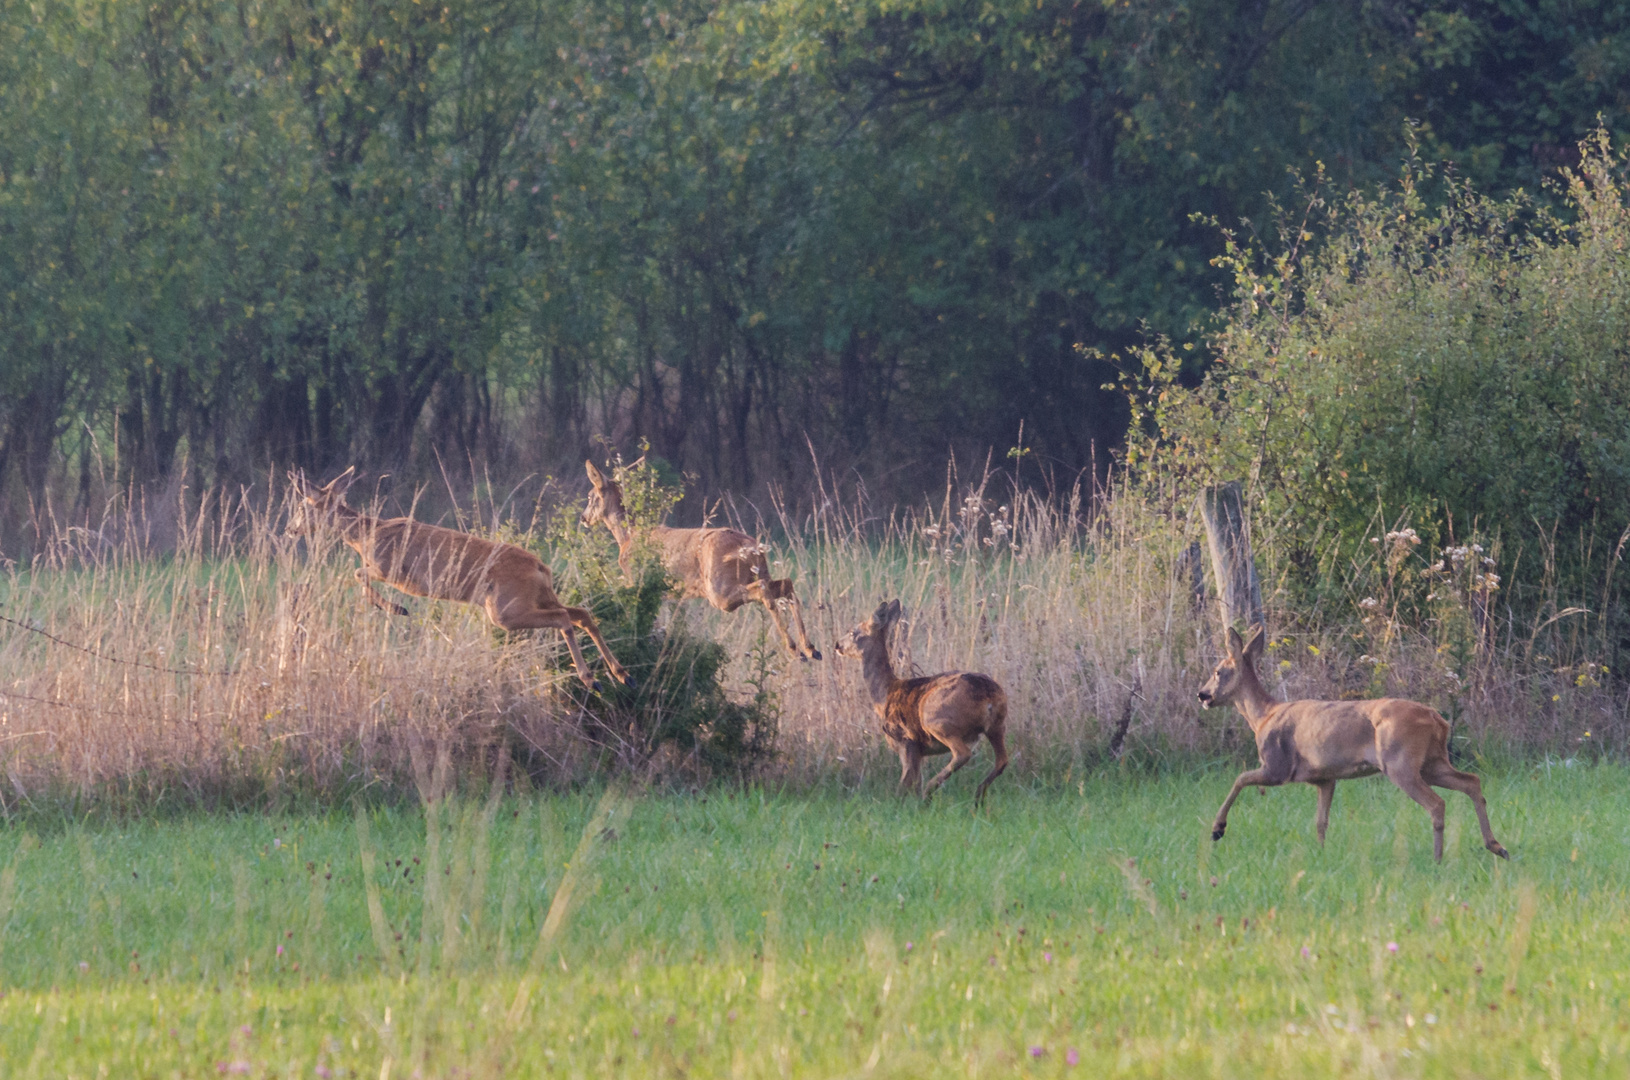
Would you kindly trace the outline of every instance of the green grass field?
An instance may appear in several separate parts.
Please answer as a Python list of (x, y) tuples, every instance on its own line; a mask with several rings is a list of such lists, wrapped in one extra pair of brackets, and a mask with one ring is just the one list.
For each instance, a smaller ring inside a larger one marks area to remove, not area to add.
[(1629, 770), (1616, 766), (1552, 767), (1495, 773), (1486, 780), (1495, 830), (1515, 855), (1505, 864), (1483, 852), (1468, 802), (1452, 795), (1444, 864), (1432, 864), (1427, 816), (1381, 778), (1340, 785), (1326, 849), (1312, 841), (1313, 791), (1299, 786), (1241, 798), (1224, 842), (1211, 844), (1208, 825), (1231, 777), (1220, 771), (1154, 778), (1103, 773), (1042, 788), (998, 782), (985, 816), (970, 811), (971, 778), (927, 810), (874, 793), (541, 796), (354, 814), (200, 816), (119, 824), (13, 823), (0, 838), (0, 1076), (559, 1076), (1122, 1075), (1621, 1076), (1630, 1064)]

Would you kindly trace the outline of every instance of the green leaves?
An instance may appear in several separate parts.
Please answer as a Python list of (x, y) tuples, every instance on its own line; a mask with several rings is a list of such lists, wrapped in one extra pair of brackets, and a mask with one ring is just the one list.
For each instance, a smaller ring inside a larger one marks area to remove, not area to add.
[[(1232, 245), (1226, 261), (1237, 281), (1235, 306), (1212, 341), (1219, 361), (1197, 389), (1184, 388), (1174, 354), (1157, 348), (1146, 362), (1139, 402), (1151, 425), (1137, 441), (1138, 460), (1211, 480), (1251, 476), (1271, 516), (1290, 523), (1292, 543), (1336, 560), (1359, 553), (1373, 520), (1407, 520), (1462, 540), (1476, 530), (1501, 537), (1529, 585), (1560, 574), (1576, 588), (1595, 580), (1591, 536), (1618, 536), (1630, 519), (1630, 370), (1623, 361), (1630, 316), (1630, 214), (1623, 187), (1624, 162), (1603, 139), (1595, 140), (1578, 173), (1569, 173), (1564, 208), (1573, 226), (1520, 198), (1497, 202), (1450, 182), (1447, 201), (1434, 209), (1418, 196), (1434, 171), (1417, 164), (1395, 192), (1371, 198), (1355, 194), (1331, 205), (1310, 197), (1307, 220), (1290, 222), (1287, 244), (1273, 257)], [(1308, 250), (1309, 220), (1315, 220), (1323, 244)]]
[[(1213, 221), (1247, 237), (1296, 191), (1287, 167), (1360, 191), (1386, 178), (1406, 150), (1503, 189), (1553, 175), (1598, 111), (1617, 124), (1626, 32), (1611, 5), (1530, 3), (1521, 18), (1434, 3), (1408, 9), (1294, 0), (1119, 4), (1062, 0), (777, 0), (762, 2), (251, 0), (234, 8), (179, 0), (136, 6), (0, 0), (0, 319), (0, 485), (24, 459), (36, 504), (47, 472), (71, 469), (94, 437), (119, 460), (119, 482), (156, 480), (185, 458), (197, 484), (253, 481), (267, 464), (362, 461), (411, 476), (413, 463), (503, 451), (501, 432), (539, 431), (528, 452), (551, 461), (607, 428), (650, 431), (659, 451), (722, 488), (797, 478), (804, 432), (834, 468), (887, 469), (909, 491), (951, 438), (968, 448), (1007, 443), (1022, 421), (1040, 459), (1079, 468), (1121, 437), (1125, 418), (1104, 356), (1194, 336), (1239, 272)], [(1281, 312), (1297, 287), (1290, 258), (1251, 302)]]

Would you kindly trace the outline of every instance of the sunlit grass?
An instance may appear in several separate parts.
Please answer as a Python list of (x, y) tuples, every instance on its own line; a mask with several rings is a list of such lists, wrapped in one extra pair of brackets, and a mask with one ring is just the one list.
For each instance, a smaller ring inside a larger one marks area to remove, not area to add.
[[(1468, 804), (1452, 797), (1444, 864), (1432, 864), (1426, 815), (1381, 779), (1341, 785), (1325, 849), (1312, 842), (1313, 792), (1298, 786), (1244, 799), (1223, 842), (1211, 844), (1206, 826), (1231, 777), (1218, 771), (1153, 778), (1102, 772), (1061, 789), (1016, 783), (993, 790), (989, 813), (975, 817), (963, 790), (925, 809), (868, 791), (789, 796), (759, 791), (682, 796), (614, 792), (442, 804), (432, 809), (301, 816), (197, 816), (100, 827), (35, 820), (0, 837), (0, 1074), (25, 1075), (358, 1075), (846, 1075), (852, 1073), (1219, 1075), (1355, 1072), (1360, 1075), (1622, 1075), (1630, 1056), (1630, 906), (1626, 894), (1626, 769), (1600, 766), (1517, 771), (1487, 778), (1494, 826), (1515, 857), (1507, 864), (1483, 852)], [(372, 860), (373, 917), (363, 852)]]

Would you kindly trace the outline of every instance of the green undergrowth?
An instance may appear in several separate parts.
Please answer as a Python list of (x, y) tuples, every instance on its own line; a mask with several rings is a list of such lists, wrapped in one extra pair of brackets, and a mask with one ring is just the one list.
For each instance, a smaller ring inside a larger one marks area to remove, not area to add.
[(1486, 778), (1494, 827), (1515, 858), (1504, 863), (1483, 852), (1469, 804), (1452, 793), (1444, 863), (1432, 864), (1427, 816), (1382, 779), (1340, 785), (1325, 849), (1312, 840), (1313, 792), (1301, 786), (1241, 797), (1224, 842), (1209, 841), (1209, 822), (1232, 776), (1099, 775), (1066, 785), (998, 785), (984, 814), (974, 815), (966, 786), (928, 808), (869, 795), (714, 790), (691, 796), (609, 791), (319, 814), (203, 815), (0, 833), (0, 1075), (156, 1076), (837, 1075), (1353, 1075), (1422, 1076), (1623, 1075), (1630, 1056), (1627, 769), (1613, 764), (1515, 769)]

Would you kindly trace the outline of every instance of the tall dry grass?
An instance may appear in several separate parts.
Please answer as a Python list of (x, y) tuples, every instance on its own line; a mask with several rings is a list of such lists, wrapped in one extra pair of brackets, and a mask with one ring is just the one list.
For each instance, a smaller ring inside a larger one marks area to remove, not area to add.
[[(161, 552), (143, 508), (116, 509), (98, 530), (64, 529), (33, 564), (6, 568), (0, 626), (0, 801), (8, 808), (62, 798), (145, 806), (167, 799), (210, 806), (301, 794), (332, 797), (372, 787), (409, 793), (433, 754), (447, 752), (467, 776), (489, 775), (502, 754), (535, 783), (568, 783), (609, 765), (559, 660), (559, 635), (499, 644), (479, 611), (462, 605), (404, 599), (413, 615), (398, 619), (367, 606), (351, 573), (355, 557), (329, 540), (292, 542), (281, 534), (282, 506), (212, 497), (171, 516)], [(919, 507), (875, 508), (861, 491), (818, 490), (809, 514), (735, 509), (735, 523), (771, 536), (773, 572), (795, 576), (811, 634), (823, 649), (885, 599), (899, 597), (907, 611), (894, 647), (902, 671), (981, 670), (1002, 681), (1010, 697), (1011, 778), (1094, 767), (1119, 743), (1132, 762), (1187, 761), (1249, 752), (1249, 736), (1233, 713), (1201, 713), (1192, 694), (1215, 658), (1214, 617), (1190, 550), (1202, 528), (1189, 500), (1124, 486), (1047, 498), (990, 473)], [(1558, 596), (1526, 618), (1450, 588), (1414, 623), (1401, 604), (1380, 605), (1396, 542), (1377, 543), (1373, 562), (1340, 569), (1318, 603), (1297, 608), (1268, 525), (1257, 526), (1273, 634), (1264, 680), (1283, 697), (1406, 695), (1434, 705), (1455, 721), (1458, 747), (1559, 753), (1616, 752), (1626, 746), (1626, 701), (1584, 619)], [(774, 774), (789, 782), (890, 775), (858, 667), (829, 653), (822, 663), (774, 660), (767, 681), (781, 715)], [(679, 615), (729, 649), (736, 693), (753, 693), (751, 653), (774, 639), (757, 608), (724, 615), (693, 601)], [(557, 585), (568, 596), (578, 579), (570, 562), (556, 554)], [(1473, 639), (1448, 632), (1476, 616)]]

